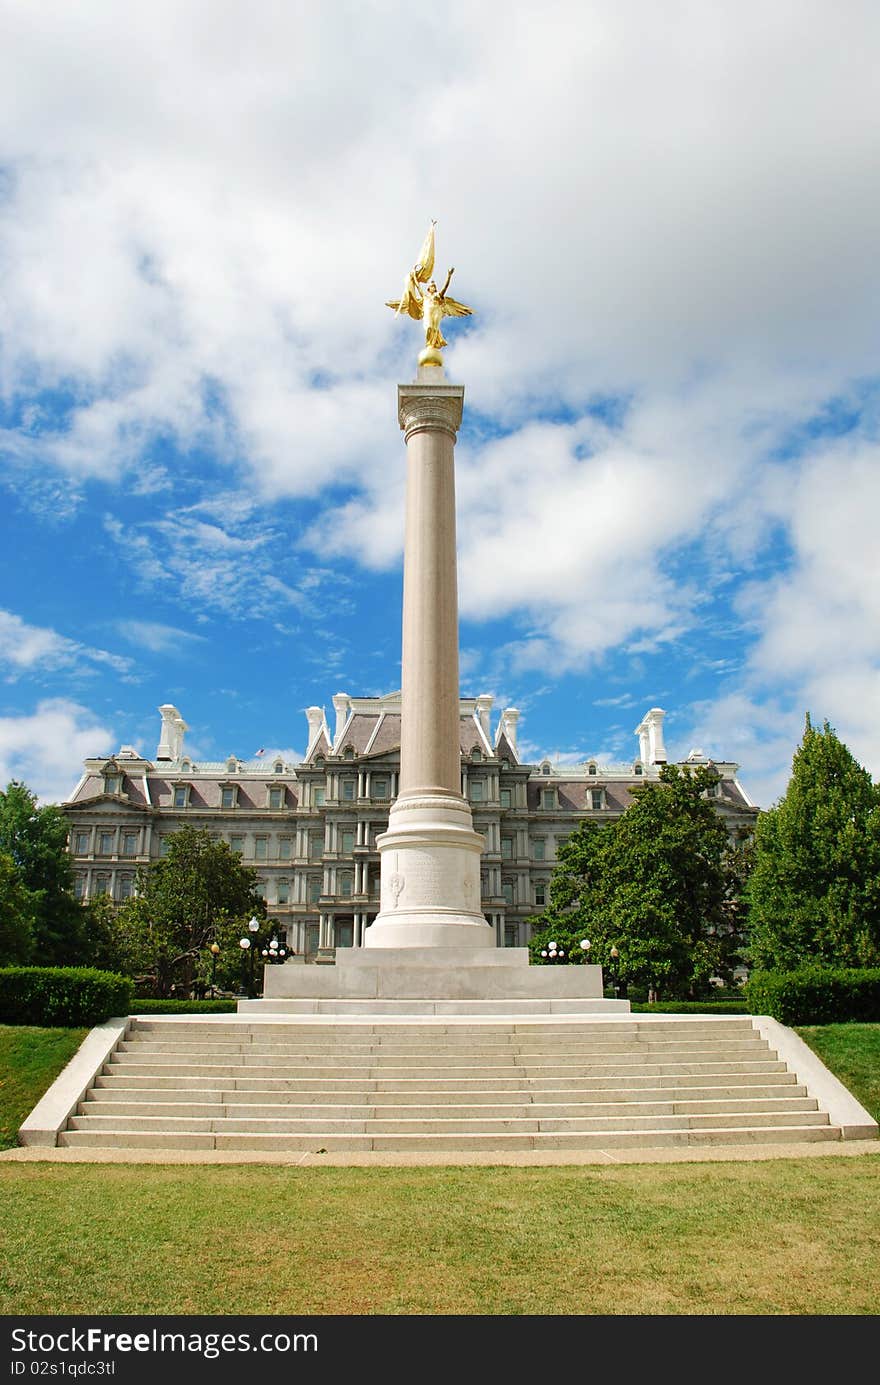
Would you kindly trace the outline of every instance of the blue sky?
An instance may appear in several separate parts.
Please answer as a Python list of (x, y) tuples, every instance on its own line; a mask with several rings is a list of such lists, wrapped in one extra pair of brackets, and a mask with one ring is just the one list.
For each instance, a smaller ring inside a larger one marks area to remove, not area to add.
[(398, 688), (404, 447), (396, 419), (396, 383), (412, 379), (420, 332), (388, 310), (434, 216), (439, 270), (456, 265), (452, 290), (476, 315), (451, 327), (446, 373), (467, 388), (457, 455), (463, 692), (521, 708), (520, 745), (526, 756), (620, 760), (635, 754), (634, 728), (649, 706), (665, 707), (668, 750), (736, 760), (753, 800), (767, 805), (783, 790), (806, 712), (830, 720), (876, 777), (880, 776), (880, 473), (878, 469), (880, 114), (875, 70), (880, 14), (872, 3), (765, 3), (447, 3), (435, 15), (390, 0), (315, 5), (161, 0), (146, 8), (3, 0), (0, 72), (0, 778), (22, 777), (48, 800), (66, 796), (84, 758), (128, 744), (155, 753), (159, 703), (175, 702), (191, 726), (187, 746), (201, 759), (305, 748), (305, 706)]

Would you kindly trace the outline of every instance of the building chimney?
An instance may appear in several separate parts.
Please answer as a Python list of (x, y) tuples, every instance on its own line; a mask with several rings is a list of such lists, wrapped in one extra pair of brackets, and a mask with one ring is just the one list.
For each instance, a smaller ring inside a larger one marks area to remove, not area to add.
[(640, 759), (645, 766), (667, 764), (667, 756), (663, 736), (663, 723), (665, 711), (659, 708), (652, 708), (645, 715), (634, 733), (639, 736), (640, 748)]
[(339, 750), (339, 742), (350, 711), (351, 699), (347, 694), (337, 693), (332, 699), (336, 715), (336, 721), (334, 741), (334, 749)]
[(476, 708), (480, 726), (488, 744), (491, 744), (490, 733), (490, 715), (494, 701), (494, 697), (490, 695), (479, 695), (476, 700)]
[(496, 739), (496, 745), (502, 734), (505, 736), (512, 751), (517, 755), (517, 727), (520, 714), (518, 709), (510, 707), (502, 711)]
[(309, 728), (308, 745), (306, 755), (310, 753), (324, 728), (325, 722), (323, 708), (317, 706), (313, 706), (306, 709), (306, 716)]
[(176, 761), (181, 758), (183, 747), (184, 734), (189, 728), (181, 716), (177, 708), (170, 704), (164, 704), (158, 709), (162, 718), (161, 734), (156, 759), (162, 761)]

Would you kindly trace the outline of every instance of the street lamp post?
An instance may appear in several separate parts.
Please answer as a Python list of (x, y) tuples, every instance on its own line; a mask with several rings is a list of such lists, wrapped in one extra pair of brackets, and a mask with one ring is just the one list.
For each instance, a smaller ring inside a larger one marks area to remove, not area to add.
[(615, 945), (610, 949), (611, 969), (611, 977), (615, 1000), (619, 995), (619, 980), (618, 969), (619, 951)]
[(285, 961), (291, 952), (285, 942), (279, 939), (274, 932), (271, 938), (261, 944), (256, 937), (260, 929), (260, 921), (253, 916), (248, 923), (249, 936), (243, 936), (238, 943), (243, 953), (249, 955), (249, 975), (248, 998), (253, 999), (255, 995), (254, 975), (255, 971), (255, 959), (258, 952), (266, 963), (280, 963)]
[(221, 949), (215, 940), (210, 947), (212, 958), (211, 989), (212, 1000), (216, 995), (216, 977), (217, 959)]

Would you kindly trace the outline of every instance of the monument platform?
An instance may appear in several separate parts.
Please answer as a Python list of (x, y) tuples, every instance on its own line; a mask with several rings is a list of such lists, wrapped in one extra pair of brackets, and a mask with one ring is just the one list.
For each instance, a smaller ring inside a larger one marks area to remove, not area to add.
[(241, 1013), (293, 1010), (303, 1002), (336, 1002), (403, 1001), (431, 1003), (439, 1014), (460, 1003), (466, 1013), (475, 1013), (475, 1007), (485, 1006), (487, 1014), (508, 1002), (515, 1002), (519, 1012), (550, 1013), (556, 1003), (592, 1013), (628, 1013), (629, 1002), (603, 999), (602, 967), (595, 965), (532, 965), (526, 948), (504, 949), (493, 947), (465, 950), (453, 956), (448, 949), (407, 947), (338, 950), (334, 966), (266, 966), (263, 1000), (239, 1002)]

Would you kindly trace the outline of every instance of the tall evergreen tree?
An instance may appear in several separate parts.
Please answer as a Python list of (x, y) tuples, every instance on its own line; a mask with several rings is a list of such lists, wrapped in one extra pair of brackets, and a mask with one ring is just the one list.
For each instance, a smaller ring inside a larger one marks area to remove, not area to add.
[(756, 966), (790, 969), (809, 961), (855, 966), (880, 964), (880, 789), (825, 720), (820, 731), (807, 716), (803, 740), (795, 755), (788, 790), (776, 806), (761, 815), (757, 824), (754, 868), (748, 886), (751, 959)]

